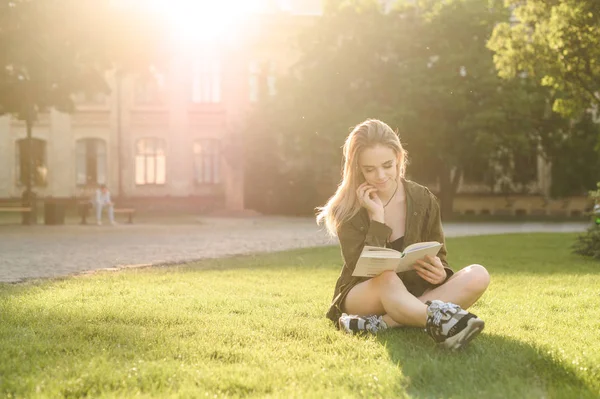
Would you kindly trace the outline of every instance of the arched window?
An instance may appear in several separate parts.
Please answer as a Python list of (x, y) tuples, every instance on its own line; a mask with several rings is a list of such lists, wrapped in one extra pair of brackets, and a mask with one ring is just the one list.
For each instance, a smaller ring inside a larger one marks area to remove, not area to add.
[(193, 64), (193, 73), (191, 89), (192, 90), (191, 99), (193, 103), (221, 103), (221, 64), (218, 59), (204, 58), (195, 61)]
[(203, 184), (216, 184), (220, 183), (220, 151), (219, 140), (215, 139), (201, 139), (194, 142), (193, 146), (194, 158), (194, 173), (196, 183)]
[(156, 138), (144, 138), (137, 140), (136, 145), (135, 168), (135, 183), (138, 185), (145, 185), (154, 184), (156, 185), (165, 184), (166, 178), (166, 147), (164, 139)]
[(76, 181), (77, 185), (99, 184), (107, 184), (106, 174), (107, 155), (106, 148), (106, 144), (104, 140), (91, 138), (80, 139), (76, 143)]
[(47, 183), (47, 176), (46, 145), (46, 141), (41, 139), (33, 138), (31, 139), (21, 139), (16, 142), (16, 170), (17, 182), (22, 185), (26, 185), (28, 177), (31, 172), (32, 186), (45, 186)]

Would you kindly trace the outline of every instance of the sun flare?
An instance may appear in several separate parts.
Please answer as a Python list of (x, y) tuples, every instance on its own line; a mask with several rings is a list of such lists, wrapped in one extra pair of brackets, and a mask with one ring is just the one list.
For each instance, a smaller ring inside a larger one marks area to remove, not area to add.
[(250, 15), (263, 11), (267, 5), (268, 0), (231, 0), (227, 1), (215, 0), (148, 0), (144, 4), (154, 12), (158, 13), (164, 17), (168, 25), (174, 40), (178, 42), (212, 42), (233, 36), (238, 32), (240, 27)]

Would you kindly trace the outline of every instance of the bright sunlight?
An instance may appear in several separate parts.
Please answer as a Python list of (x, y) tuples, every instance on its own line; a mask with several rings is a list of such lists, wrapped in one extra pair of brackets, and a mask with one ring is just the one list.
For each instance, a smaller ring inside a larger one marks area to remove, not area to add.
[(170, 27), (174, 40), (179, 43), (194, 42), (211, 42), (221, 39), (225, 39), (235, 36), (240, 27), (247, 19), (249, 15), (265, 11), (271, 1), (267, 0), (231, 0), (227, 1), (213, 0), (147, 0), (142, 4), (152, 10), (159, 13), (165, 17)]

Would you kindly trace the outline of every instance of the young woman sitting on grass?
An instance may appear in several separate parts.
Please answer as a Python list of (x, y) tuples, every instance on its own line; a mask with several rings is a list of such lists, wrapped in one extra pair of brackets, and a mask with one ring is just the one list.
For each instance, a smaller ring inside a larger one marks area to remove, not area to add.
[[(343, 150), (344, 159), (343, 178), (336, 192), (318, 212), (317, 223), (325, 222), (328, 231), (339, 238), (344, 264), (336, 284), (333, 299), (327, 315), (342, 330), (349, 333), (365, 331), (372, 333), (399, 326), (423, 327), (436, 342), (450, 349), (460, 349), (484, 329), (484, 322), (476, 316), (464, 310), (474, 304), (487, 288), (490, 280), (487, 270), (481, 265), (473, 264), (455, 273), (448, 266), (439, 208), (436, 197), (425, 187), (404, 178), (407, 154), (395, 132), (386, 124), (378, 120), (367, 120), (354, 128), (347, 138)], [(389, 271), (372, 278), (351, 276), (364, 245), (394, 248), (401, 251), (410, 244), (425, 241), (437, 241), (444, 244), (436, 257), (429, 257), (416, 263), (413, 270), (401, 273)]]

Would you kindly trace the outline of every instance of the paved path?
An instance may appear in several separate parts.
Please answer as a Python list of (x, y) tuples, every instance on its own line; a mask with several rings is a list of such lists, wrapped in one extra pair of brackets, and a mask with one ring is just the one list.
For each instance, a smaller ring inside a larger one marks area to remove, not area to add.
[[(63, 276), (101, 269), (146, 264), (177, 263), (205, 258), (257, 252), (278, 251), (294, 248), (337, 244), (316, 226), (312, 218), (259, 217), (246, 219), (202, 218), (188, 224), (168, 225), (140, 224), (135, 225), (95, 226), (66, 225), (62, 226), (29, 226), (7, 225), (0, 226), (0, 282), (17, 282), (25, 279)], [(583, 223), (471, 223), (467, 224), (445, 224), (444, 229), (447, 237), (518, 232), (583, 232), (587, 226)]]

